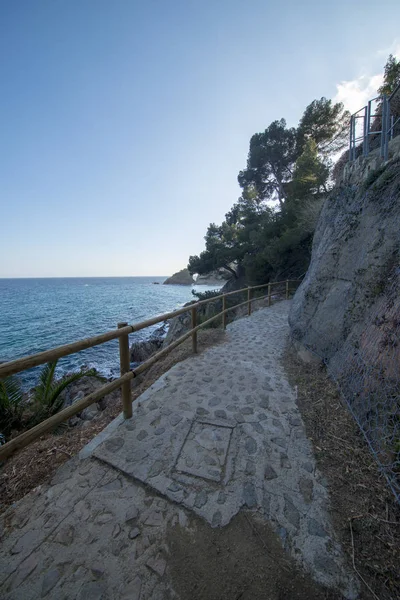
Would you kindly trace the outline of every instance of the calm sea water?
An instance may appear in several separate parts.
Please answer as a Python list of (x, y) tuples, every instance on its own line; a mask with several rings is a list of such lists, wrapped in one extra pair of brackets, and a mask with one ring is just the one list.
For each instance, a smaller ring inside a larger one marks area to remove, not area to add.
[[(166, 277), (125, 277), (121, 278), (69, 278), (39, 279), (0, 279), (0, 361), (7, 361), (91, 336), (116, 328), (118, 322), (134, 323), (176, 309), (193, 298), (190, 286), (154, 285), (154, 281), (161, 283)], [(83, 365), (95, 367), (108, 377), (118, 374), (118, 341), (116, 340), (59, 360), (58, 375), (79, 369)], [(21, 376), (25, 387), (34, 385), (37, 375), (37, 368)], [(131, 335), (130, 342), (148, 337), (152, 330), (150, 328)], [(199, 290), (211, 289), (204, 286), (198, 286)]]

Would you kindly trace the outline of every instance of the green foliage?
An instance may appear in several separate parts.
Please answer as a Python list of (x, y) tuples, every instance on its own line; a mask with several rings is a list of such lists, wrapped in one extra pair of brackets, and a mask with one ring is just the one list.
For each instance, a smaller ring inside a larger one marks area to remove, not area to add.
[[(19, 380), (12, 376), (0, 381), (0, 438), (8, 438), (12, 430), (19, 430), (27, 424), (32, 426), (37, 424), (60, 411), (63, 406), (62, 392), (72, 383), (84, 377), (94, 377), (104, 382), (104, 379), (94, 369), (84, 370), (65, 377), (59, 381), (55, 380), (56, 361), (44, 365), (40, 373), (38, 385), (33, 389), (32, 402), (26, 403)], [(29, 419), (28, 413), (32, 413)]]
[(206, 274), (215, 269), (224, 268), (233, 274), (240, 283), (254, 285), (263, 283), (269, 280), (299, 277), (305, 273), (310, 262), (313, 235), (325, 197), (332, 184), (332, 157), (347, 145), (350, 115), (341, 104), (322, 97), (311, 102), (306, 108), (297, 128), (288, 128), (284, 119), (273, 121), (262, 133), (256, 133), (251, 137), (246, 168), (238, 174), (238, 181), (243, 193), (227, 214), (221, 225), (210, 224), (205, 237), (206, 249), (198, 256), (190, 256), (188, 268), (191, 273)]
[(198, 292), (194, 290), (192, 290), (192, 294), (198, 301), (207, 300), (218, 296), (222, 294), (220, 290), (208, 290), (204, 292)]
[(319, 156), (316, 142), (311, 137), (305, 141), (302, 153), (296, 161), (293, 177), (291, 184), (291, 196), (297, 199), (307, 198), (322, 191), (327, 191), (327, 184), (329, 176), (329, 167)]
[(398, 60), (391, 54), (390, 54), (384, 68), (384, 76), (382, 86), (378, 90), (379, 95), (385, 95), (390, 96), (395, 89), (400, 83), (400, 60)]
[(292, 177), (292, 167), (297, 157), (297, 137), (295, 128), (287, 129), (285, 118), (279, 121), (275, 121), (262, 133), (254, 134), (251, 139), (247, 164), (247, 168), (239, 173), (238, 178), (239, 184), (243, 189), (252, 188), (256, 193), (257, 202), (277, 197), (281, 207), (286, 197), (285, 184)]
[[(378, 90), (379, 95), (389, 97), (400, 83), (400, 61), (396, 59), (393, 55), (389, 55), (388, 59), (384, 68), (384, 74), (382, 86)], [(380, 147), (381, 141), (382, 118), (383, 104), (382, 100), (379, 100), (376, 108), (375, 115), (372, 121), (371, 127), (371, 131), (376, 132), (375, 135), (371, 135), (369, 141), (369, 149), (372, 150)], [(394, 95), (390, 102), (390, 112), (395, 121), (400, 115), (400, 91)], [(362, 154), (363, 143), (360, 143), (357, 147), (358, 155)]]
[(0, 381), (0, 433), (7, 438), (13, 429), (18, 429), (22, 426), (24, 407), (24, 399), (19, 380), (12, 376)]
[(350, 118), (350, 111), (345, 111), (342, 103), (334, 103), (330, 100), (323, 97), (319, 100), (315, 100), (308, 105), (300, 121), (297, 133), (299, 147), (304, 148), (305, 143), (310, 139), (314, 141), (319, 152), (322, 156), (327, 157), (342, 150), (347, 146), (348, 140), (348, 130)]
[(384, 187), (394, 179), (396, 175), (396, 172), (393, 172), (387, 165), (383, 165), (371, 171), (370, 171), (364, 182), (364, 189), (372, 188), (375, 192), (378, 188)]
[[(197, 316), (197, 324), (199, 325), (205, 322), (215, 316), (221, 311), (221, 307), (219, 310), (215, 309), (209, 310), (205, 313), (199, 312)], [(220, 319), (217, 318), (203, 327), (202, 329), (213, 329), (221, 327), (222, 322), (222, 315)]]
[(205, 237), (206, 245), (206, 250), (201, 253), (200, 256), (189, 256), (188, 270), (192, 274), (197, 273), (201, 275), (206, 274), (214, 270), (221, 268), (225, 269), (234, 276), (237, 274), (230, 264), (240, 259), (240, 251), (236, 244), (235, 231), (225, 220), (220, 227), (212, 223), (209, 226)]
[(95, 369), (84, 370), (65, 377), (59, 381), (55, 380), (55, 372), (58, 361), (53, 361), (43, 366), (39, 378), (39, 382), (33, 391), (33, 405), (34, 413), (31, 419), (31, 425), (37, 424), (55, 414), (61, 410), (63, 406), (63, 399), (61, 396), (62, 392), (72, 383), (84, 377), (94, 377), (103, 380), (97, 373)]

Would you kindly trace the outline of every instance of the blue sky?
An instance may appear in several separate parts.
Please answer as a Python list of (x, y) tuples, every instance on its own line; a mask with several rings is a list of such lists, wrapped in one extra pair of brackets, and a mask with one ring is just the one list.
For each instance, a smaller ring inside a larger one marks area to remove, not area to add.
[(250, 136), (278, 118), (285, 117), (290, 125), (296, 125), (307, 103), (322, 96), (337, 97), (356, 110), (374, 90), (389, 52), (400, 52), (400, 2), (396, 0), (302, 0), (192, 0), (24, 0), (0, 0), (0, 202), (2, 222), (0, 241), (0, 277), (142, 275), (167, 275), (185, 266), (189, 255), (203, 250), (205, 229), (211, 221), (220, 222), (240, 194), (236, 176), (245, 165)]

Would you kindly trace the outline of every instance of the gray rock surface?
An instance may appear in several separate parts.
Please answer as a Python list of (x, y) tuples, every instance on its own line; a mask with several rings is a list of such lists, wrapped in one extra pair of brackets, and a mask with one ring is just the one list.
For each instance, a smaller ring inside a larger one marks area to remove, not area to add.
[(148, 359), (153, 354), (159, 350), (162, 346), (167, 333), (167, 324), (166, 322), (156, 329), (150, 336), (143, 340), (137, 340), (132, 343), (130, 349), (130, 361), (134, 363), (140, 363)]
[(343, 376), (356, 369), (352, 359), (357, 356), (360, 348), (366, 350), (362, 358), (370, 365), (379, 364), (385, 369), (385, 360), (382, 344), (387, 323), (400, 317), (399, 291), (400, 287), (400, 240), (399, 236), (400, 220), (400, 161), (389, 164), (384, 170), (371, 173), (367, 181), (336, 188), (325, 203), (315, 232), (311, 262), (307, 273), (293, 300), (289, 318), (293, 338), (328, 362), (331, 368)]
[(164, 281), (163, 284), (168, 285), (192, 285), (194, 282), (193, 278), (190, 274), (187, 268), (175, 273)]

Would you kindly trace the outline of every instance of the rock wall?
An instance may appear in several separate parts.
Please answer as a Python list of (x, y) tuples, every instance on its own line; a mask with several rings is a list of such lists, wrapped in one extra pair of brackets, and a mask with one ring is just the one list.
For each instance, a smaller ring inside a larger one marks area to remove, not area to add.
[[(362, 154), (355, 160), (350, 162), (349, 163), (347, 155), (346, 161), (347, 160), (337, 181), (339, 183), (347, 185), (352, 184), (358, 184), (367, 179), (370, 174), (380, 168), (385, 166), (384, 160), (381, 156), (380, 147), (370, 152), (365, 158)], [(397, 136), (390, 141), (388, 145), (388, 161), (394, 161), (400, 159), (400, 136)], [(357, 147), (356, 152), (362, 152), (361, 147)]]
[(398, 466), (400, 462), (400, 275), (400, 160), (395, 160), (365, 174), (366, 162), (365, 158), (358, 173), (353, 168), (347, 182), (333, 191), (324, 206), (315, 233), (310, 267), (293, 300), (289, 318), (292, 336), (303, 359), (316, 355), (325, 361), (329, 372), (339, 384), (342, 393), (353, 416), (367, 440), (372, 451), (396, 498), (400, 503), (400, 479)]
[(315, 233), (310, 267), (293, 300), (289, 320), (293, 337), (329, 362), (336, 354), (340, 354), (346, 342), (359, 343), (362, 333), (370, 324), (383, 299), (392, 294), (394, 281), (399, 279), (400, 221), (400, 161), (396, 160), (370, 173), (365, 181), (357, 184), (346, 184), (334, 189), (323, 208)]
[(400, 241), (400, 159), (370, 172), (366, 179), (358, 183), (350, 183), (334, 190), (324, 206), (315, 234), (310, 267), (294, 298), (289, 318), (292, 336), (303, 353), (309, 350), (326, 362), (328, 371), (339, 384), (343, 396), (353, 416), (368, 442), (371, 449), (396, 498), (400, 501), (400, 479), (398, 466), (400, 462)]

